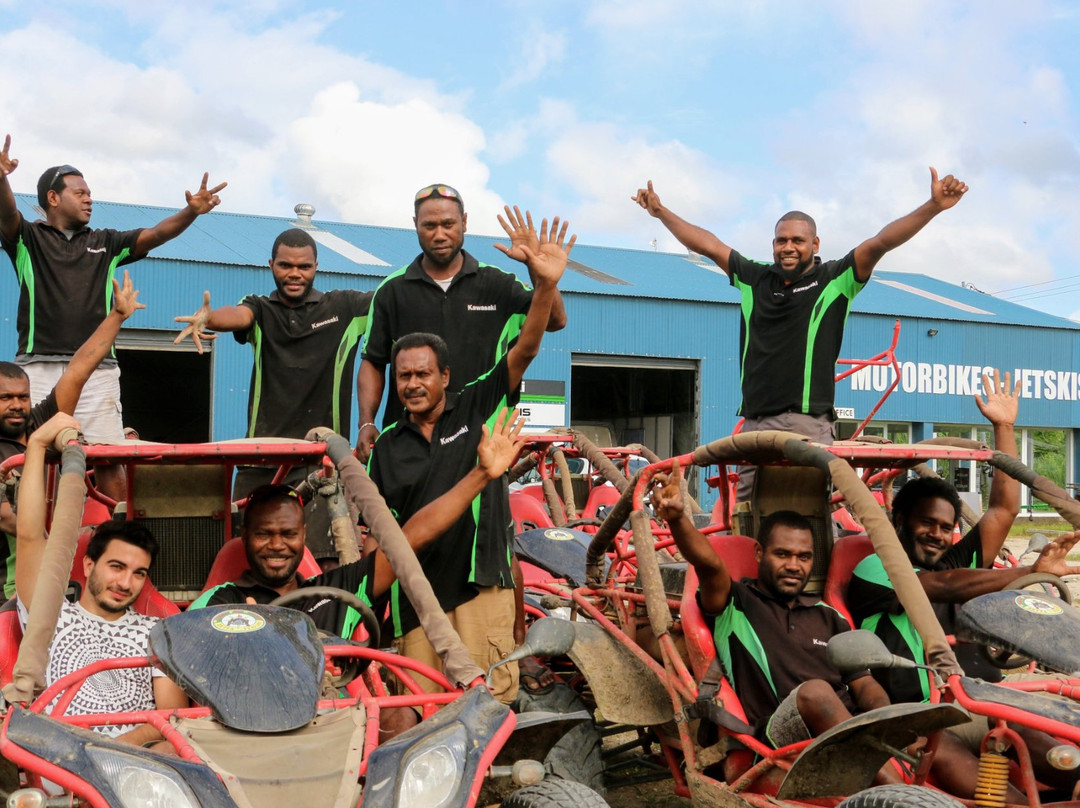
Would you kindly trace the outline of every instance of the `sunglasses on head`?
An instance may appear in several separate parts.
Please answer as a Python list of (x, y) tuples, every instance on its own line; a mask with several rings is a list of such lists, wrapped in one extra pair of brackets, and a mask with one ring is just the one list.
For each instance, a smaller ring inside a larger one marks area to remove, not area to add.
[(50, 190), (57, 190), (57, 184), (64, 176), (81, 173), (76, 168), (70, 165), (64, 165), (57, 167), (47, 187)]
[(418, 206), (420, 202), (433, 197), (440, 197), (462, 202), (461, 196), (457, 190), (450, 186), (442, 184), (432, 184), (421, 189), (415, 194), (414, 204)]

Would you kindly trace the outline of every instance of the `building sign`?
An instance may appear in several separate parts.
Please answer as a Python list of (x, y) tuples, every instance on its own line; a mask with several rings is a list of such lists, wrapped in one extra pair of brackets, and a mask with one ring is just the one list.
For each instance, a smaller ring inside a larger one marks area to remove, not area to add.
[(839, 419), (854, 420), (856, 416), (855, 415), (855, 407), (835, 407), (834, 409), (836, 418)]
[[(969, 397), (982, 392), (982, 375), (985, 373), (992, 378), (994, 366), (987, 366), (910, 362), (901, 362), (900, 367), (900, 384), (897, 390), (910, 394)], [(1013, 385), (1018, 379), (1021, 385), (1020, 394), (1022, 398), (1053, 401), (1080, 401), (1080, 373), (1070, 370), (1031, 368), (1017, 368), (1012, 370)], [(871, 366), (859, 370), (849, 377), (851, 391), (884, 392), (896, 377), (892, 366)]]
[(522, 385), (518, 408), (527, 421), (526, 428), (530, 430), (543, 430), (555, 427), (567, 427), (566, 404), (566, 383), (562, 381), (524, 379)]

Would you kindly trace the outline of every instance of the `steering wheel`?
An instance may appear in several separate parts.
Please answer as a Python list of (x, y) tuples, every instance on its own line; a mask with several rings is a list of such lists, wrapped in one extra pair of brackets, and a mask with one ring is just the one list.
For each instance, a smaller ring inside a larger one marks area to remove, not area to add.
[[(320, 629), (319, 634), (325, 645), (354, 645), (360, 647), (378, 647), (381, 638), (378, 618), (368, 604), (353, 593), (336, 587), (326, 586), (314, 586), (312, 587), (300, 587), (277, 598), (267, 605), (274, 606), (291, 606), (298, 602), (314, 598), (330, 598), (356, 610), (360, 614), (361, 622), (368, 634), (367, 641), (355, 641), (338, 637), (330, 632)], [(335, 688), (342, 688), (362, 674), (372, 660), (358, 657), (348, 657), (341, 666), (342, 674), (332, 679), (332, 683)]]
[[(1036, 584), (1042, 584), (1049, 595), (1049, 586), (1056, 588), (1059, 598), (1068, 605), (1072, 605), (1072, 594), (1067, 584), (1059, 577), (1053, 574), (1044, 572), (1033, 572), (1019, 578), (1004, 588), (1006, 590), (1021, 590)], [(1003, 669), (1010, 669), (1027, 665), (1032, 661), (1031, 657), (1023, 655), (1014, 655), (1008, 652), (985, 644), (981, 649), (986, 659), (994, 666)]]

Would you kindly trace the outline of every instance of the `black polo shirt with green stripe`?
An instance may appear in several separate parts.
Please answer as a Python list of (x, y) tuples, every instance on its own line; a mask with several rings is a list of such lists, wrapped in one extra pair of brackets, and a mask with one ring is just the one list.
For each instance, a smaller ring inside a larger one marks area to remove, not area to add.
[[(926, 662), (923, 642), (900, 603), (879, 556), (872, 553), (855, 566), (846, 596), (846, 601), (857, 626), (875, 633), (892, 653), (922, 664)], [(930, 695), (928, 673), (922, 670), (891, 668), (873, 672), (893, 703), (927, 701)], [(948, 550), (929, 571), (988, 567), (982, 556), (982, 541), (977, 524), (970, 532)], [(990, 681), (1001, 681), (1002, 673), (984, 658), (976, 645), (962, 642), (953, 648), (958, 662), (967, 675)], [(932, 603), (933, 610), (945, 634), (953, 634), (959, 603)]]
[[(376, 289), (363, 348), (363, 358), (381, 366), (388, 364), (394, 342), (402, 336), (416, 332), (436, 333), (446, 341), (450, 352), (450, 391), (458, 391), (492, 367), (507, 351), (520, 332), (531, 301), (532, 291), (515, 275), (494, 266), (480, 263), (463, 249), (463, 265), (445, 292), (422, 268), (420, 255), (411, 263), (386, 277)], [(390, 385), (390, 402), (384, 424), (392, 420), (396, 412), (393, 389)]]
[(17, 317), (18, 354), (72, 356), (89, 338), (111, 309), (113, 290), (112, 283), (117, 267), (130, 262), (140, 230), (120, 231), (85, 227), (73, 233), (69, 239), (65, 233), (40, 220), (30, 223), (24, 217), (14, 242), (2, 241), (3, 248), (13, 262), (20, 289)]
[[(352, 593), (377, 611), (380, 606), (385, 608), (385, 598), (375, 598), (372, 593), (374, 564), (374, 556), (366, 556), (359, 560), (298, 582), (300, 587), (325, 586), (334, 587)], [(309, 614), (317, 628), (348, 639), (361, 621), (359, 612), (338, 600), (319, 597), (301, 600), (291, 607)], [(205, 592), (190, 605), (190, 610), (217, 605), (246, 603), (249, 597), (259, 604), (268, 604), (280, 596), (278, 592), (257, 582), (247, 569), (236, 581), (219, 585)]]
[(833, 416), (835, 389), (835, 366), (842, 343), (844, 326), (854, 298), (866, 286), (855, 278), (854, 250), (842, 259), (822, 263), (817, 257), (810, 272), (786, 286), (777, 265), (751, 261), (732, 250), (729, 261), (730, 281), (741, 296), (740, 372), (743, 397), (740, 414), (749, 418), (760, 418), (787, 412)]
[(718, 615), (706, 617), (712, 630), (717, 652), (729, 680), (742, 705), (749, 723), (761, 739), (770, 717), (783, 700), (796, 687), (807, 680), (820, 679), (831, 685), (846, 707), (854, 713), (856, 708), (840, 675), (827, 661), (826, 646), (830, 637), (851, 629), (845, 619), (834, 609), (815, 597), (801, 594), (790, 601), (775, 598), (760, 588), (756, 579), (745, 578), (739, 582), (733, 581), (728, 606)]
[[(447, 393), (445, 410), (434, 428), (430, 442), (405, 414), (379, 435), (369, 460), (368, 472), (401, 525), (415, 513), (450, 490), (477, 464), (477, 450), (485, 423), (491, 426), (500, 407), (516, 405), (518, 393), (508, 391), (509, 373), (505, 356), (487, 373), (465, 387), (461, 394)], [(443, 535), (416, 554), (443, 609), (449, 611), (475, 597), (481, 587), (514, 587), (511, 569), (513, 532), (505, 476), (490, 482), (460, 518)], [(401, 636), (420, 624), (411, 605), (396, 581), (391, 590), (391, 613), (394, 636)]]
[(238, 342), (252, 344), (254, 359), (249, 395), (248, 437), (277, 437), (302, 439), (311, 428), (325, 426), (350, 439), (352, 394), (355, 383), (353, 367), (358, 346), (366, 325), (372, 293), (349, 290), (338, 290), (322, 293), (312, 288), (298, 306), (289, 306), (282, 302), (276, 290), (269, 296), (248, 296), (240, 303), (252, 311), (255, 319), (252, 328), (233, 333)]

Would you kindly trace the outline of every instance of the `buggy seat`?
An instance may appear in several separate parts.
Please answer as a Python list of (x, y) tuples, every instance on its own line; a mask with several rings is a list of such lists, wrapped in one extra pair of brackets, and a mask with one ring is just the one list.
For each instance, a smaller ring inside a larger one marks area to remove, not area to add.
[(846, 604), (846, 593), (855, 567), (866, 557), (874, 552), (870, 538), (864, 534), (843, 536), (835, 542), (824, 587), (823, 600), (841, 614), (853, 628), (857, 628)]

